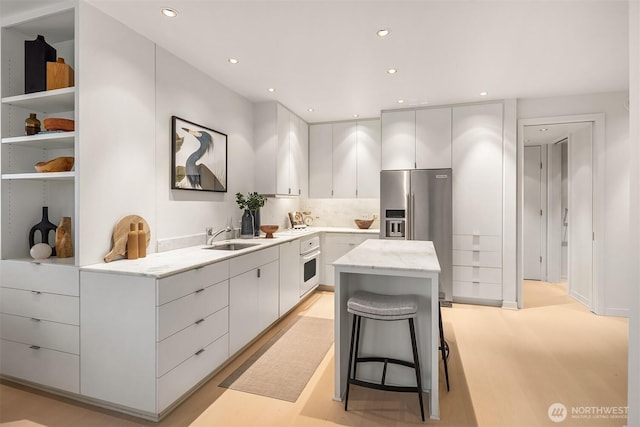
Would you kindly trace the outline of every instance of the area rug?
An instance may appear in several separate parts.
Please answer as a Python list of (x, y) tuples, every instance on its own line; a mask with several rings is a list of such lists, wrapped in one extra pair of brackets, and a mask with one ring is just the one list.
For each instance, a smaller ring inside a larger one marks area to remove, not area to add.
[(295, 402), (331, 346), (334, 338), (333, 320), (313, 317), (302, 317), (289, 327), (282, 330), (268, 341), (253, 355), (230, 375), (218, 385), (222, 387), (291, 402)]

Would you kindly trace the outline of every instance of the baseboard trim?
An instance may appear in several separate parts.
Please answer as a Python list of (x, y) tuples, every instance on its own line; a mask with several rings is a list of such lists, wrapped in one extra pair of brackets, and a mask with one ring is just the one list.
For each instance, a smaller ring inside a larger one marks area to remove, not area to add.
[(518, 310), (518, 305), (517, 301), (509, 301), (503, 300), (502, 304), (502, 308), (504, 309), (513, 310)]

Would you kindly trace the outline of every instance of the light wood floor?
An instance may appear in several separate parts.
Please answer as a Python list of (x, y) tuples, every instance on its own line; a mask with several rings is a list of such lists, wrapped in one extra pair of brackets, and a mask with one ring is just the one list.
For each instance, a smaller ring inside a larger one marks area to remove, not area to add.
[(626, 407), (627, 373), (627, 319), (595, 316), (567, 295), (563, 285), (540, 282), (525, 282), (525, 309), (513, 311), (498, 308), (456, 304), (450, 309), (443, 309), (445, 334), (451, 348), (450, 366), (451, 392), (447, 393), (441, 371), (441, 420), (421, 423), (416, 395), (383, 392), (353, 387), (349, 412), (344, 412), (342, 403), (332, 401), (333, 381), (333, 347), (327, 354), (296, 403), (285, 402), (217, 387), (220, 382), (272, 335), (297, 316), (312, 316), (329, 318), (333, 317), (333, 293), (318, 292), (163, 420), (157, 424), (107, 411), (30, 389), (4, 381), (0, 382), (0, 426), (7, 426), (189, 426), (397, 426), (420, 425), (456, 426), (602, 426), (624, 426), (626, 419), (606, 417), (583, 419), (569, 417), (562, 423), (552, 423), (546, 414), (550, 405), (557, 402), (584, 412), (586, 407)]

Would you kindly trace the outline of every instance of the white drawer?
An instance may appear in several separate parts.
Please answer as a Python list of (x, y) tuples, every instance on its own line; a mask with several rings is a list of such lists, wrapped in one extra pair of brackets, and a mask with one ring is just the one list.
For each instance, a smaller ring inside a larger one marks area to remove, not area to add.
[[(229, 277), (234, 277), (245, 272), (249, 271), (279, 259), (279, 249), (277, 245), (269, 248), (264, 249), (244, 255), (233, 258), (229, 260), (230, 265), (229, 270), (230, 272)], [(296, 259), (291, 261), (297, 261)]]
[(158, 280), (157, 306), (159, 306), (163, 304), (225, 280), (229, 278), (229, 260), (216, 263), (197, 268)]
[(229, 356), (228, 335), (225, 335), (203, 349), (199, 354), (195, 354), (159, 379), (158, 378), (157, 385), (158, 412), (161, 412), (188, 391), (199, 382), (225, 362)]
[(502, 300), (502, 286), (499, 284), (478, 282), (480, 283), (453, 281), (453, 294), (454, 300), (456, 297), (482, 299)]
[(35, 345), (43, 348), (75, 354), (79, 354), (79, 327), (77, 326), (5, 314), (0, 314), (0, 338), (30, 345)]
[(477, 267), (453, 266), (453, 281), (472, 282), (482, 282), (500, 284), (502, 283), (502, 270), (499, 268)]
[(28, 290), (34, 290), (43, 292), (79, 296), (79, 269), (73, 266), (49, 264), (41, 264), (33, 262), (2, 260), (0, 266), (0, 286)]
[(502, 244), (502, 240), (500, 236), (474, 235), (465, 235), (453, 234), (453, 250), (478, 250), (496, 252), (501, 252)]
[(378, 239), (378, 234), (352, 233), (325, 233), (325, 245), (338, 244), (353, 244), (357, 246), (367, 240), (372, 239)]
[(157, 376), (160, 377), (179, 364), (193, 355), (199, 350), (205, 347), (229, 332), (228, 321), (229, 316), (228, 307), (226, 307), (211, 315), (158, 343), (157, 348), (158, 361), (157, 368)]
[(170, 302), (157, 308), (158, 324), (157, 341), (161, 341), (173, 334), (193, 324), (197, 321), (229, 305), (229, 281), (227, 280), (219, 283)]
[(32, 348), (28, 345), (0, 339), (0, 372), (5, 375), (66, 391), (79, 394), (79, 356), (72, 354), (43, 348), (37, 349)]
[(475, 266), (501, 268), (501, 252), (461, 250), (453, 250), (453, 265), (464, 266)]
[(69, 296), (6, 288), (0, 288), (0, 312), (3, 313), (75, 325), (79, 325), (79, 297)]

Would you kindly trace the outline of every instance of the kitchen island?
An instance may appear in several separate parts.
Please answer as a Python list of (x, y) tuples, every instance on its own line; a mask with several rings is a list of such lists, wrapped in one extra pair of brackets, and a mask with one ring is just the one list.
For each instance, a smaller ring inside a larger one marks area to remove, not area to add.
[[(438, 303), (438, 281), (440, 266), (432, 241), (368, 240), (363, 243), (333, 263), (335, 271), (335, 368), (334, 399), (341, 401), (346, 390), (349, 344), (352, 320), (347, 311), (347, 299), (357, 291), (362, 290), (383, 294), (412, 294), (418, 297), (418, 313), (416, 323), (416, 331), (424, 392), (429, 392), (430, 419), (439, 419)], [(410, 337), (406, 321), (391, 322), (365, 321), (362, 325), (360, 355), (366, 354), (384, 356), (407, 360), (412, 360)], [(387, 384), (415, 386), (415, 375), (413, 369), (388, 365)], [(358, 366), (358, 377), (367, 380), (380, 381), (382, 364), (370, 364)]]

